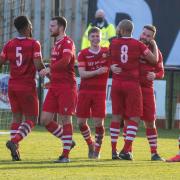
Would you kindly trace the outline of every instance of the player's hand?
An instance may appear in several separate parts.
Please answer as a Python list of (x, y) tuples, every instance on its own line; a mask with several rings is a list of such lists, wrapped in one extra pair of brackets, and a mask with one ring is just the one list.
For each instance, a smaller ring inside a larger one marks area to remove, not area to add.
[(153, 72), (148, 72), (147, 77), (147, 78), (149, 81), (153, 81), (156, 77), (156, 74)]
[(50, 68), (48, 67), (49, 68), (45, 68), (40, 71), (39, 72), (40, 77), (44, 77), (49, 74), (50, 74)]
[(50, 81), (44, 84), (44, 89), (48, 89), (50, 86)]
[(103, 74), (108, 72), (108, 67), (102, 67), (98, 69), (97, 70), (97, 75)]
[(118, 68), (118, 64), (115, 64), (111, 65), (111, 71), (116, 74), (120, 74), (122, 71), (122, 70), (119, 66)]
[(155, 40), (153, 38), (150, 42), (150, 43), (153, 47), (157, 46), (157, 44)]

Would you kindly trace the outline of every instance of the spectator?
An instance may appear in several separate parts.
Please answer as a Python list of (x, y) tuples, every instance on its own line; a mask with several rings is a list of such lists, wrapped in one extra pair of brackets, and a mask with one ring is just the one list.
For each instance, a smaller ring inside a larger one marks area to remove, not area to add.
[(102, 9), (98, 9), (95, 14), (95, 18), (88, 26), (82, 38), (81, 49), (86, 49), (84, 48), (90, 47), (90, 43), (88, 39), (88, 32), (91, 28), (95, 26), (96, 27), (100, 28), (102, 36), (101, 39), (100, 46), (103, 47), (109, 47), (109, 39), (116, 35), (116, 33), (115, 28), (113, 24), (109, 24), (105, 18), (105, 14), (103, 10)]

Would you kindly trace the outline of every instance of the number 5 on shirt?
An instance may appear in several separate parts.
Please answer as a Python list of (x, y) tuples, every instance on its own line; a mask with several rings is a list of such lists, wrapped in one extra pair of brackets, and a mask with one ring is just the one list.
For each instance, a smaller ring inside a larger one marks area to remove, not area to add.
[(22, 52), (21, 54), (22, 47), (16, 47), (16, 64), (19, 68), (21, 66), (22, 62)]

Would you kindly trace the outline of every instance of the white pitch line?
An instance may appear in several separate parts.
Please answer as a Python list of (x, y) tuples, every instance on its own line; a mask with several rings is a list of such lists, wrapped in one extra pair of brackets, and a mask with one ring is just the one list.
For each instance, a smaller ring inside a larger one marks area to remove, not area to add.
[(9, 132), (0, 132), (0, 135), (9, 134), (11, 133)]

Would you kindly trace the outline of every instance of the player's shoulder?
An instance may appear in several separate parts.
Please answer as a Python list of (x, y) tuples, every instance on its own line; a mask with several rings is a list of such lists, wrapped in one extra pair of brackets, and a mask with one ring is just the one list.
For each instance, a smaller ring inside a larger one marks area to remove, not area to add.
[(101, 52), (105, 53), (109, 51), (109, 48), (107, 47), (101, 47)]
[(40, 42), (37, 40), (33, 38), (27, 38), (27, 41), (29, 41), (36, 44), (40, 45)]
[(86, 49), (81, 49), (83, 50), (79, 51), (78, 56), (83, 55), (85, 56), (88, 55), (89, 51), (88, 49), (90, 48), (84, 48)]
[(64, 42), (65, 43), (70, 44), (74, 44), (74, 42), (69, 36), (65, 36), (63, 40)]
[(137, 39), (136, 39), (132, 37), (128, 39), (130, 40), (130, 41), (134, 43), (140, 44), (144, 44), (142, 42)]
[(143, 47), (144, 48), (150, 49), (146, 46), (148, 45), (146, 45), (142, 42), (141, 41), (134, 38), (132, 38), (132, 42), (134, 46), (135, 45), (141, 48)]
[(8, 46), (15, 43), (16, 42), (16, 38), (13, 38), (8, 41), (7, 40), (7, 44), (6, 42), (4, 46)]

